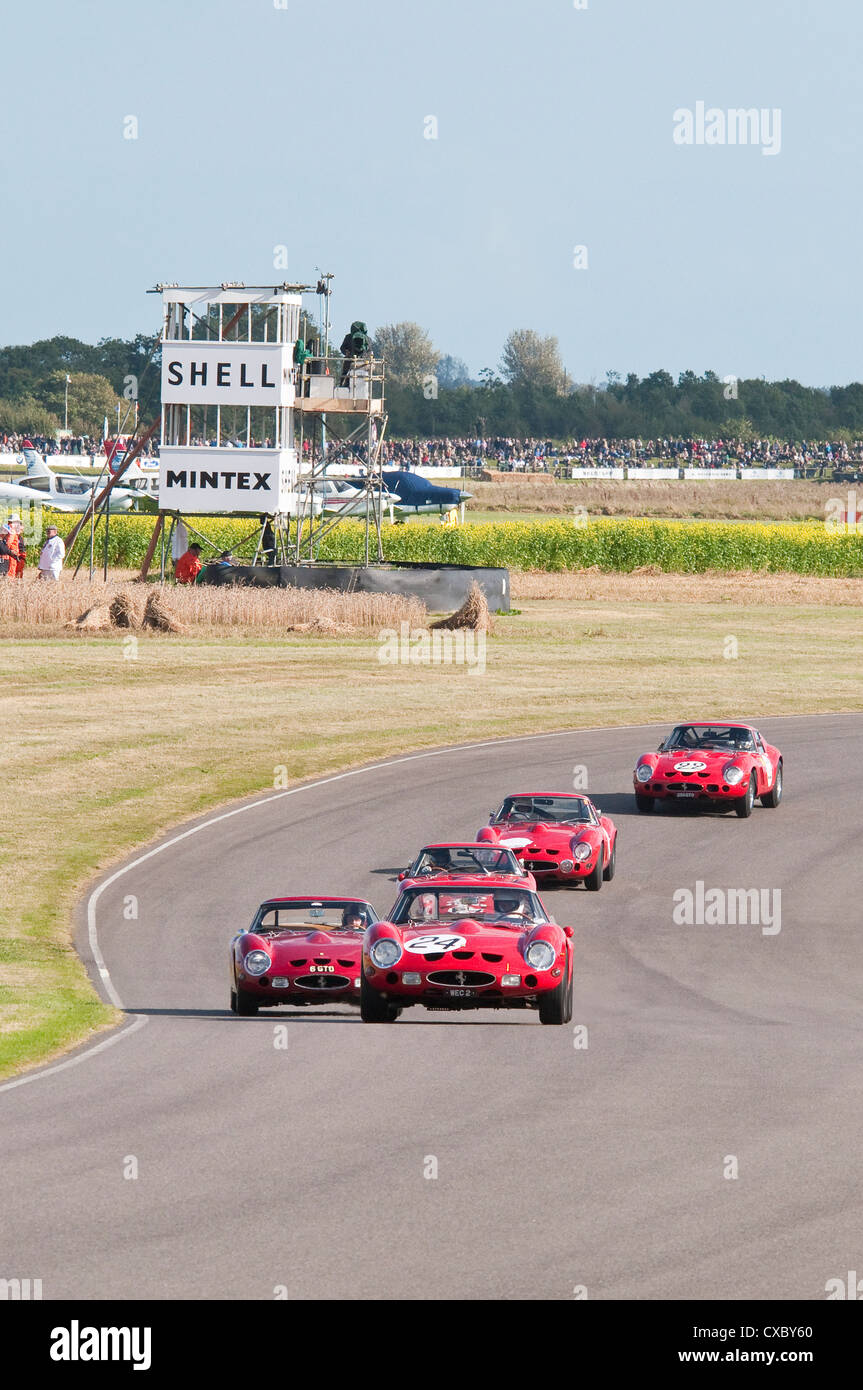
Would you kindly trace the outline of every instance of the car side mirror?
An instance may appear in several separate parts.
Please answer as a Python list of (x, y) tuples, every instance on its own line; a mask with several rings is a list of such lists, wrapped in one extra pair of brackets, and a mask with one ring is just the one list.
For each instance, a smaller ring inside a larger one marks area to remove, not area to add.
[(407, 876), (407, 870), (398, 872), (398, 881), (404, 880)]
[(565, 926), (563, 929), (565, 936), (570, 939), (574, 937), (574, 930), (572, 926)]

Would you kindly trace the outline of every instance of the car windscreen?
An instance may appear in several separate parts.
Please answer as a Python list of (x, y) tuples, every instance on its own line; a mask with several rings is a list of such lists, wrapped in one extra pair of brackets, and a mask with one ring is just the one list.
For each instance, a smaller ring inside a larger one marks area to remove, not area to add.
[(492, 889), (486, 890), (433, 889), (417, 888), (403, 893), (399, 898), (391, 920), (398, 925), (422, 925), (426, 923), (466, 918), (509, 926), (523, 926), (525, 922), (543, 922), (548, 920), (536, 894), (526, 891)]
[(742, 726), (702, 726), (683, 725), (675, 727), (663, 747), (668, 750), (677, 750), (716, 749), (724, 751), (748, 751), (754, 748), (752, 731)]
[(501, 874), (519, 873), (519, 868), (511, 851), (491, 846), (478, 845), (469, 847), (456, 846), (426, 849), (419, 857), (414, 867), (415, 875), (439, 872), (474, 874), (478, 873)]
[[(346, 900), (323, 903), (308, 900), (276, 905), (265, 905), (260, 909), (253, 928), (260, 931), (353, 929), (361, 931), (378, 919), (369, 905)], [(358, 925), (353, 919), (355, 915), (361, 917)]]
[(496, 819), (500, 820), (557, 822), (570, 824), (575, 823), (590, 823), (592, 819), (590, 808), (587, 802), (580, 797), (550, 796), (512, 797), (505, 800)]

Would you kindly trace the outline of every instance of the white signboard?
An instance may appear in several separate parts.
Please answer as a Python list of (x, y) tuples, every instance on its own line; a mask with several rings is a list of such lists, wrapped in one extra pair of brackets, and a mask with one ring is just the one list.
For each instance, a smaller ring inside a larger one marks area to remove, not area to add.
[(692, 480), (736, 479), (737, 473), (735, 468), (720, 468), (712, 469), (704, 467), (685, 467), (684, 472), (684, 479)]
[(191, 515), (221, 513), (272, 514), (288, 510), (289, 495), (296, 485), (297, 457), (295, 449), (281, 450), (162, 446), (160, 453), (159, 488), (159, 509), (169, 511), (181, 511)]
[(574, 462), (572, 469), (572, 478), (601, 479), (624, 479), (624, 468), (593, 466), (583, 467)]
[(677, 467), (628, 467), (627, 472), (628, 479), (677, 479), (680, 475)]
[(292, 352), (289, 346), (282, 344), (180, 341), (167, 340), (162, 345), (162, 400), (164, 404), (243, 406), (288, 406), (294, 402), (294, 388), (291, 380)]
[(794, 469), (762, 468), (741, 468), (741, 478), (748, 480), (761, 480), (770, 481), (794, 479)]

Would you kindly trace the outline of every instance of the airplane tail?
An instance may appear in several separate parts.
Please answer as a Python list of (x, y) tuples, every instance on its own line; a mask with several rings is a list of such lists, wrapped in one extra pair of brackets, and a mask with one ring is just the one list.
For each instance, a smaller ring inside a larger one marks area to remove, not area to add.
[(44, 457), (33, 448), (25, 447), (22, 452), (26, 464), (28, 477), (47, 479), (52, 487), (54, 483), (54, 475), (46, 463)]

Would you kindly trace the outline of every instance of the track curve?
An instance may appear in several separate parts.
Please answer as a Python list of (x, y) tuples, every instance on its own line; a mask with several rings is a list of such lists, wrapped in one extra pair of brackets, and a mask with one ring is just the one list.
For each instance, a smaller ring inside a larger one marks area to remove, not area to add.
[[(283, 1284), (291, 1298), (569, 1298), (579, 1285), (593, 1298), (823, 1298), (825, 1281), (860, 1266), (863, 1244), (858, 1168), (863, 1120), (861, 1006), (863, 964), (858, 905), (863, 896), (858, 771), (863, 753), (863, 715), (762, 720), (762, 733), (786, 755), (786, 799), (776, 812), (757, 807), (752, 819), (665, 811), (639, 818), (629, 790), (635, 756), (655, 743), (660, 727), (546, 735), (405, 757), (243, 805), (172, 835), (100, 884), (90, 926), (82, 919), (78, 948), (135, 1021), (59, 1065), (0, 1088), (2, 1277), (42, 1278), (45, 1298), (268, 1298)], [(576, 926), (575, 1025), (587, 1028), (588, 1047), (575, 1047), (572, 1028), (542, 1028), (533, 1014), (432, 1015), (410, 1010), (393, 1028), (363, 1026), (354, 1011), (282, 1011), (239, 1020), (227, 1013), (227, 941), (264, 896), (281, 891), (356, 892), (385, 912), (395, 896), (394, 875), (424, 840), (472, 835), (504, 793), (528, 785), (567, 790), (575, 764), (587, 767), (590, 793), (621, 829), (617, 877), (597, 895), (575, 890), (544, 895), (558, 918)], [(673, 922), (673, 893), (705, 886), (781, 889), (781, 932), (766, 937), (757, 926), (678, 926)], [(274, 1047), (274, 1024), (287, 1023), (287, 1050)], [(123, 916), (129, 894), (138, 900), (138, 920)]]

